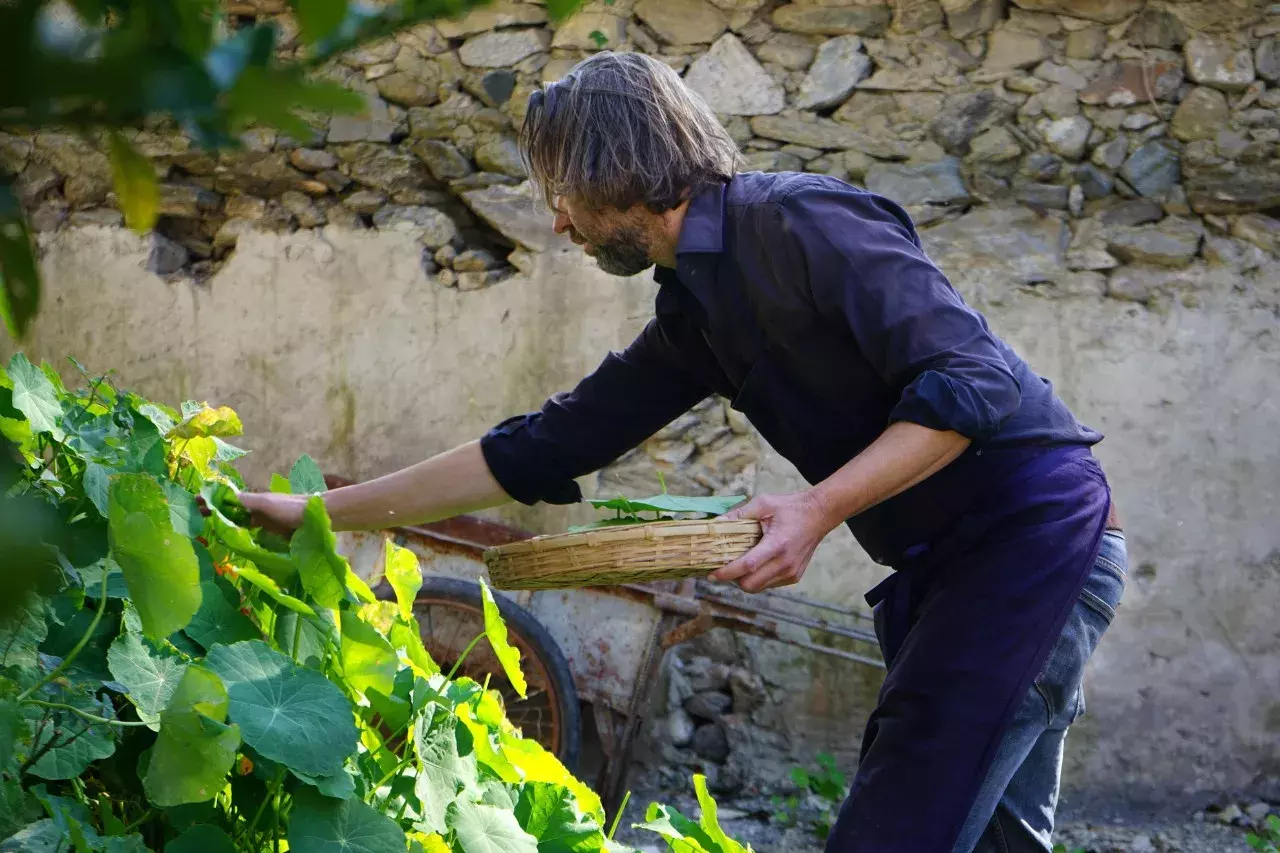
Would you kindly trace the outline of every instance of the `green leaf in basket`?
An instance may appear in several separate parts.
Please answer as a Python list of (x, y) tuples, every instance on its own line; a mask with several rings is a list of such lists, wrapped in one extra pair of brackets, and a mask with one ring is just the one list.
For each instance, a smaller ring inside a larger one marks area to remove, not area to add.
[(714, 516), (724, 514), (745, 500), (745, 496), (721, 496), (691, 497), (662, 494), (647, 498), (624, 498), (620, 497), (606, 500), (593, 499), (588, 501), (592, 506), (602, 509), (612, 509), (632, 515), (641, 512), (676, 513), (698, 513)]
[(648, 523), (657, 520), (671, 520), (672, 516), (663, 516), (658, 519), (646, 519), (634, 517), (613, 518), (603, 519), (589, 524), (572, 526), (567, 529), (567, 533), (579, 533), (608, 528), (631, 526)]

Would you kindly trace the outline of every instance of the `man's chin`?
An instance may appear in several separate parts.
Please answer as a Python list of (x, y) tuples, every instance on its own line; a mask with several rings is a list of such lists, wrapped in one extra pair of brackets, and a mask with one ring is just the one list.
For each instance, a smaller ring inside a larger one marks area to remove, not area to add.
[(653, 267), (653, 261), (644, 261), (642, 266), (640, 261), (625, 263), (620, 262), (616, 259), (592, 255), (598, 266), (602, 271), (615, 276), (624, 277), (633, 277)]

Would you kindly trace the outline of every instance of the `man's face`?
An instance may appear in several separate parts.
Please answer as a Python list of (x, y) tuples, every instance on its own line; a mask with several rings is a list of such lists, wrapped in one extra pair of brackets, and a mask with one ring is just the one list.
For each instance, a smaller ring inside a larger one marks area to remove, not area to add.
[(571, 240), (596, 260), (601, 269), (613, 275), (624, 276), (636, 275), (654, 264), (650, 257), (649, 223), (644, 208), (621, 210), (614, 208), (592, 209), (565, 197), (557, 197), (554, 201), (555, 217), (553, 226), (556, 233), (568, 233)]

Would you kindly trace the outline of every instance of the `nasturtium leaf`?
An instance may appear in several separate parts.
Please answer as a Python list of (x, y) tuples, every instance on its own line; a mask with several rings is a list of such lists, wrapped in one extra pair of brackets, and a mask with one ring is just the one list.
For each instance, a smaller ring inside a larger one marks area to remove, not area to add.
[[(29, 754), (44, 753), (29, 769), (29, 774), (48, 780), (61, 780), (75, 778), (85, 771), (92, 762), (108, 757), (114, 753), (116, 744), (111, 725), (90, 722), (71, 712), (56, 710), (50, 711), (55, 721), (53, 725), (40, 726), (38, 722), (45, 710), (35, 706), (24, 706), (32, 738)], [(89, 714), (108, 718), (114, 716), (114, 712), (88, 693), (63, 690), (58, 695), (56, 701), (79, 709)]]
[(399, 618), (391, 628), (389, 640), (395, 650), (402, 652), (416, 675), (427, 678), (440, 672), (440, 668), (424, 647), (418, 623), (414, 620), (407, 622)]
[(22, 713), (15, 699), (7, 696), (0, 698), (0, 771), (7, 771), (16, 749), (20, 735), (24, 728), (25, 724)]
[(718, 807), (714, 799), (708, 791), (706, 783), (706, 777), (700, 774), (696, 774), (692, 777), (701, 812), (699, 824), (702, 829), (711, 840), (718, 845), (720, 850), (724, 853), (748, 853), (748, 849), (727, 835), (720, 826), (718, 820)]
[(596, 853), (604, 847), (605, 837), (598, 823), (581, 812), (571, 791), (561, 785), (543, 782), (528, 782), (522, 786), (514, 811), (517, 820), (522, 828), (537, 839), (539, 853)]
[(229, 718), (240, 725), (244, 741), (264, 756), (294, 770), (313, 776), (333, 775), (341, 771), (347, 757), (355, 751), (358, 738), (351, 704), (338, 687), (319, 672), (300, 666), (262, 641), (246, 641), (227, 646), (217, 645), (210, 650), (206, 660), (206, 665), (223, 679), (230, 698)]
[(220, 828), (207, 824), (197, 824), (188, 828), (180, 835), (167, 843), (164, 848), (167, 853), (236, 853), (236, 849), (230, 837)]
[(494, 806), (509, 811), (514, 811), (519, 795), (519, 785), (498, 780), (487, 780), (481, 784), (477, 801), (487, 805)]
[(646, 822), (632, 825), (637, 828), (653, 832), (667, 840), (670, 847), (674, 853), (723, 853), (718, 845), (695, 823), (684, 816), (680, 812), (657, 803), (651, 803), (646, 813)]
[(330, 645), (336, 649), (341, 645), (341, 635), (334, 619), (334, 611), (321, 609), (313, 617), (289, 611), (277, 611), (274, 634), (277, 646), (301, 664), (316, 669), (320, 669)]
[(480, 584), (482, 597), (485, 633), (503, 670), (516, 692), (523, 698), (527, 696), (527, 684), (520, 667), (520, 652), (509, 644), (507, 628), (502, 618), (497, 604), (487, 585), (481, 579)]
[(458, 716), (460, 752), (470, 752), (488, 775), (501, 781), (513, 783), (522, 781), (522, 774), (510, 761), (505, 751), (496, 746), (492, 731), (477, 719), (469, 706), (459, 706)]
[(262, 590), (278, 603), (297, 613), (311, 616), (315, 616), (315, 611), (303, 601), (283, 592), (278, 584), (270, 577), (257, 570), (250, 567), (240, 567), (236, 569), (238, 577)]
[(344, 677), (355, 690), (362, 693), (371, 688), (385, 694), (391, 691), (398, 665), (395, 653), (388, 641), (371, 625), (361, 619), (358, 614), (349, 609), (340, 614), (341, 636), (341, 660)]
[(177, 423), (178, 413), (159, 404), (131, 396), (131, 400), (134, 404), (136, 411), (154, 425), (161, 434), (167, 434)]
[(160, 432), (150, 421), (138, 420), (135, 424), (131, 438), (124, 448), (123, 458), (118, 467), (120, 471), (132, 473), (146, 473), (161, 477), (167, 474), (167, 465), (165, 455), (166, 447)]
[(66, 832), (50, 819), (43, 819), (25, 826), (0, 843), (0, 850), (4, 853), (61, 853), (67, 843)]
[(241, 738), (238, 725), (226, 723), (230, 703), (227, 691), (217, 674), (198, 666), (190, 665), (162, 714), (160, 731), (152, 750), (143, 782), (148, 799), (155, 805), (163, 807), (207, 801), (220, 792), (234, 763)]
[(46, 611), (43, 600), (33, 592), (18, 609), (0, 622), (0, 669), (12, 666), (31, 670), (37, 663), (37, 650), (47, 636)]
[(46, 375), (19, 352), (14, 355), (9, 362), (7, 370), (12, 384), (12, 405), (24, 415), (35, 433), (50, 433), (55, 440), (61, 441), (65, 435), (60, 425), (63, 409), (55, 388)]
[(171, 524), (175, 532), (190, 538), (194, 538), (202, 534), (205, 526), (205, 519), (200, 513), (195, 496), (181, 486), (167, 480), (162, 485), (167, 499)]
[(216, 449), (214, 460), (220, 462), (230, 462), (243, 457), (250, 452), (227, 442), (220, 438), (215, 436), (213, 440)]
[(453, 853), (443, 836), (437, 833), (426, 834), (419, 832), (411, 832), (409, 836), (409, 853)]
[(288, 494), (292, 494), (292, 488), (289, 480), (277, 473), (273, 473), (270, 480), (269, 491), (273, 493)]
[(645, 498), (634, 498), (592, 499), (587, 502), (596, 508), (613, 509), (624, 513), (653, 512), (698, 513), (709, 515), (722, 515), (745, 500), (745, 496), (722, 496), (688, 497), (663, 494)]
[(273, 552), (258, 544), (248, 530), (235, 524), (220, 511), (214, 509), (210, 518), (213, 529), (222, 545), (236, 555), (252, 561), (258, 568), (267, 573), (278, 583), (289, 583), (294, 577), (297, 571), (293, 560), (286, 554)]
[(155, 168), (149, 160), (135, 149), (132, 144), (118, 132), (112, 131), (109, 135), (109, 154), (114, 188), (127, 225), (138, 233), (149, 232), (155, 223), (158, 213), (160, 194)]
[[(15, 773), (13, 776), (0, 776), (0, 838), (8, 839), (22, 828), (27, 819), (28, 795)], [(56, 850), (56, 840), (42, 848), (37, 848), (43, 850)], [(9, 853), (9, 848), (5, 846), (6, 842), (0, 842), (0, 848)], [(12, 853), (21, 853), (25, 848), (17, 847)]]
[(361, 605), (356, 609), (360, 619), (372, 626), (384, 637), (388, 637), (394, 624), (398, 621), (398, 612), (395, 603), (383, 600), (380, 600)]
[(413, 609), (417, 592), (421, 589), (423, 581), (417, 557), (410, 549), (399, 547), (388, 538), (385, 549), (384, 577), (392, 588), (402, 617), (406, 620), (413, 620)]
[(188, 413), (188, 406), (184, 402), (184, 419), (170, 431), (169, 437), (177, 439), (189, 439), (197, 437), (227, 437), (243, 434), (243, 426), (237, 414), (229, 407), (212, 408), (202, 403), (199, 408)]
[(82, 484), (85, 494), (104, 518), (108, 516), (108, 495), (110, 470), (95, 462), (88, 462), (85, 467)]
[(199, 609), (201, 598), (198, 562), (190, 539), (174, 531), (165, 492), (154, 478), (146, 474), (123, 474), (110, 481), (108, 522), (113, 555), (123, 571), (131, 596), (141, 618), (144, 634), (151, 639), (163, 638), (183, 628)]
[(302, 788), (294, 795), (294, 809), (290, 817), (288, 836), (289, 848), (294, 853), (404, 853), (407, 845), (405, 834), (392, 818), (382, 814), (372, 807), (356, 799), (340, 800), (326, 797), (309, 788)]
[(179, 441), (174, 444), (176, 455), (173, 460), (175, 471), (177, 467), (177, 460), (182, 459), (188, 461), (195, 472), (199, 474), (201, 478), (207, 478), (213, 476), (212, 462), (217, 450), (213, 437), (196, 436), (192, 438)]
[(202, 582), (202, 600), (200, 608), (184, 630), (187, 635), (206, 650), (219, 643), (228, 645), (241, 641), (261, 638), (261, 633), (249, 618), (239, 611), (239, 594), (231, 584), (222, 578)]
[(377, 601), (377, 597), (365, 581), (354, 571), (349, 569), (345, 577), (346, 587), (359, 601), (367, 603), (373, 603)]
[(127, 632), (120, 635), (112, 644), (108, 652), (108, 667), (114, 680), (125, 687), (140, 719), (156, 730), (162, 714), (187, 669), (187, 664), (175, 656), (157, 651), (135, 633)]
[(461, 799), (450, 804), (447, 817), (462, 853), (538, 853), (537, 840), (521, 828), (514, 813), (494, 806), (471, 802)]
[(294, 775), (304, 782), (315, 787), (323, 796), (338, 799), (347, 799), (356, 795), (355, 780), (351, 773), (344, 769), (335, 774), (324, 776), (311, 776), (294, 771)]
[(293, 494), (318, 494), (326, 491), (326, 486), (321, 469), (312, 457), (304, 454), (295, 463), (290, 472), (288, 480)]
[(302, 523), (292, 536), (290, 550), (304, 589), (323, 607), (337, 608), (345, 595), (347, 577), (349, 570), (347, 562), (336, 550), (336, 540), (322, 498), (313, 495), (304, 507)]
[(594, 791), (571, 774), (557, 758), (534, 740), (517, 736), (511, 731), (503, 730), (499, 736), (502, 753), (517, 769), (526, 782), (545, 782), (560, 785), (570, 790), (577, 799), (579, 807), (589, 816), (603, 824), (604, 814), (600, 799)]
[(478, 770), (474, 754), (460, 756), (454, 720), (451, 714), (440, 712), (419, 717), (414, 723), (414, 747), (419, 760), (418, 777), (415, 786), (415, 793), (421, 802), (424, 826), (431, 831), (443, 833), (448, 832), (447, 809), (461, 791), (476, 786)]

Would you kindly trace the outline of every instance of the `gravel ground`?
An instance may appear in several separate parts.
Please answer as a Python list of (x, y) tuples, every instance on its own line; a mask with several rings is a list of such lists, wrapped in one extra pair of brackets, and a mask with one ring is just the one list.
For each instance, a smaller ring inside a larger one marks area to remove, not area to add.
[[(1267, 812), (1280, 812), (1280, 806), (1257, 802), (1226, 805), (1225, 809), (1212, 808), (1206, 812), (1189, 812), (1185, 809), (1144, 809), (1125, 805), (1064, 803), (1054, 841), (1073, 853), (1252, 853), (1246, 840), (1247, 826)], [(822, 853), (822, 845), (810, 829), (803, 826), (785, 827), (770, 819), (767, 800), (727, 802), (721, 806), (721, 824), (731, 836), (752, 846), (756, 853)], [(665, 853), (666, 847), (654, 834), (630, 828), (630, 824), (643, 819), (644, 806), (656, 798), (678, 808), (687, 816), (696, 817), (698, 808), (694, 798), (636, 791), (622, 827), (618, 828), (617, 839), (649, 853)], [(815, 803), (806, 810), (811, 817), (816, 811)]]

